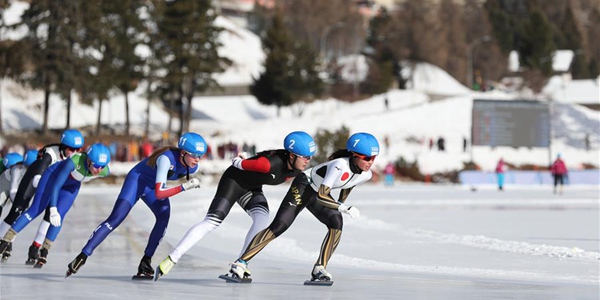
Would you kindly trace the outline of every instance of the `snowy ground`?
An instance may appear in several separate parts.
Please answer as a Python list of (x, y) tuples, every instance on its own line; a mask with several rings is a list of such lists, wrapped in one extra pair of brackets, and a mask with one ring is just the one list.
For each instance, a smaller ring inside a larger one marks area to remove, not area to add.
[[(188, 299), (192, 298), (223, 299), (490, 299), (599, 299), (599, 187), (568, 187), (563, 196), (553, 195), (548, 187), (510, 187), (504, 193), (485, 186), (474, 192), (467, 188), (451, 186), (401, 185), (391, 188), (375, 185), (366, 185), (355, 189), (348, 201), (362, 210), (359, 220), (346, 219), (342, 240), (328, 267), (335, 280), (333, 287), (310, 287), (301, 285), (307, 279), (326, 229), (305, 210), (286, 233), (268, 246), (250, 264), (254, 280), (250, 285), (228, 284), (216, 278), (228, 269), (228, 264), (236, 258), (250, 220), (238, 207), (234, 207), (225, 222), (190, 251), (170, 273), (157, 282), (132, 282), (129, 278), (136, 271), (153, 218), (143, 203), (138, 203), (124, 223), (100, 246), (79, 273), (65, 280), (66, 265), (78, 254), (92, 231), (110, 212), (120, 187), (87, 185), (83, 187), (79, 198), (66, 219), (64, 227), (49, 255), (49, 262), (42, 270), (23, 265), (37, 220), (16, 237), (12, 259), (0, 265), (0, 299), (15, 299)], [(166, 256), (189, 227), (203, 218), (215, 190), (211, 187), (181, 194), (172, 199), (172, 213), (170, 227), (153, 260), (155, 265)], [(273, 213), (286, 190), (285, 186), (264, 188)]]

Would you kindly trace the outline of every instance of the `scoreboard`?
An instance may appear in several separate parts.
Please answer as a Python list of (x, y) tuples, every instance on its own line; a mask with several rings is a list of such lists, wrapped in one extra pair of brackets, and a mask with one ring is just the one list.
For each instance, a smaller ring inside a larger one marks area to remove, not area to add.
[(550, 137), (551, 123), (550, 112), (548, 103), (530, 100), (513, 100), (509, 101), (501, 100), (494, 100), (474, 99), (472, 114), (472, 125), (471, 140), (473, 145), (487, 146), (534, 147), (549, 147), (550, 143)]

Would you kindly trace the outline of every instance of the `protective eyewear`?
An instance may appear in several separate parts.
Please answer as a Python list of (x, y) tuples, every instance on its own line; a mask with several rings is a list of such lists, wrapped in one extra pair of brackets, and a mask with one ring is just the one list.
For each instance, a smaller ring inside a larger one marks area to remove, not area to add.
[(81, 148), (76, 148), (66, 147), (66, 150), (68, 150), (72, 152), (80, 152), (82, 148), (80, 147)]
[(297, 155), (295, 156), (304, 160), (309, 160), (313, 157), (311, 156), (305, 156), (294, 154)]
[(195, 159), (198, 159), (202, 157), (204, 155), (200, 154), (196, 154), (192, 153), (186, 151), (186, 153), (190, 156)]
[(354, 155), (362, 160), (367, 161), (374, 161), (374, 160), (376, 157), (376, 155), (372, 156), (368, 156), (356, 153), (354, 153)]
[(93, 163), (91, 163), (91, 167), (92, 166), (96, 169), (101, 169), (105, 167), (104, 165), (100, 165)]

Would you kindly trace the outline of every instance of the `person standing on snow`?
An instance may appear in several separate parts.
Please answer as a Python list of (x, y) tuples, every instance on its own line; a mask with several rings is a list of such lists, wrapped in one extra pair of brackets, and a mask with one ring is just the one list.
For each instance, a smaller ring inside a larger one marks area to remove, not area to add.
[[(28, 207), (35, 193), (43, 173), (48, 167), (66, 159), (76, 153), (80, 152), (84, 144), (84, 137), (77, 129), (67, 129), (61, 134), (60, 144), (50, 144), (43, 147), (39, 150), (37, 159), (28, 167), (19, 184), (17, 191), (13, 200), (13, 204), (9, 213), (0, 225), (0, 236), (4, 236), (15, 221)], [(29, 248), (28, 255), (27, 264), (34, 264), (37, 260), (39, 254), (39, 250), (46, 236), (46, 233), (50, 225), (50, 211), (46, 210), (43, 219), (39, 225), (37, 234), (32, 244)], [(3, 254), (3, 260), (6, 260), (11, 256), (12, 244), (9, 244), (7, 249)]]
[[(151, 259), (155, 252), (166, 231), (170, 216), (170, 197), (185, 191), (200, 187), (200, 180), (196, 178), (189, 179), (189, 175), (195, 173), (198, 169), (198, 164), (206, 149), (206, 143), (203, 137), (196, 133), (189, 132), (182, 135), (179, 140), (177, 148), (168, 146), (158, 149), (149, 157), (144, 159), (131, 169), (127, 175), (112, 211), (108, 218), (97, 226), (81, 253), (68, 265), (67, 277), (78, 272), (95, 249), (103, 242), (108, 235), (120, 225), (140, 198), (152, 211), (156, 219), (154, 226), (150, 234), (144, 254), (138, 267), (138, 273), (131, 279), (153, 279), (154, 270), (151, 265)], [(177, 180), (185, 177), (189, 181), (174, 187), (166, 187), (167, 180)]]
[(309, 134), (301, 131), (296, 131), (287, 135), (284, 140), (284, 149), (264, 151), (250, 158), (246, 159), (242, 156), (235, 157), (232, 161), (232, 165), (224, 173), (219, 182), (216, 194), (203, 221), (194, 225), (179, 242), (167, 258), (163, 260), (157, 269), (155, 281), (161, 276), (167, 274), (170, 270), (189, 249), (197, 243), (206, 235), (218, 227), (226, 217), (232, 207), (236, 202), (249, 214), (253, 221), (252, 225), (249, 229), (242, 249), (245, 249), (257, 232), (265, 228), (268, 223), (269, 211), (268, 204), (262, 189), (262, 185), (278, 185), (285, 182), (287, 178), (298, 176), (308, 165), (316, 150), (315, 142)]
[[(247, 267), (248, 262), (271, 242), (285, 232), (292, 224), (298, 215), (305, 207), (321, 222), (327, 226), (328, 230), (320, 249), (320, 253), (311, 273), (311, 281), (323, 281), (331, 283), (332, 276), (326, 269), (328, 263), (339, 243), (342, 235), (343, 219), (341, 213), (349, 214), (354, 220), (360, 216), (359, 210), (355, 207), (344, 204), (347, 198), (354, 187), (371, 179), (372, 175), (371, 168), (376, 157), (379, 153), (379, 143), (373, 135), (361, 132), (353, 134), (346, 143), (346, 149), (341, 149), (332, 154), (328, 161), (307, 170), (294, 179), (271, 224), (253, 238), (249, 245), (236, 261), (232, 264), (229, 272), (233, 278), (241, 279), (250, 277), (251, 273)], [(339, 199), (336, 201), (331, 194), (331, 190), (340, 189)]]
[(9, 242), (12, 243), (19, 232), (49, 207), (51, 225), (48, 229), (40, 254), (34, 267), (41, 268), (47, 261), (48, 252), (61, 229), (64, 218), (74, 202), (79, 192), (82, 182), (87, 182), (93, 179), (106, 176), (110, 173), (107, 166), (110, 161), (110, 154), (108, 148), (102, 144), (98, 143), (89, 147), (87, 153), (77, 153), (66, 159), (49, 167), (44, 173), (39, 182), (39, 188), (36, 192), (32, 204), (14, 223), (0, 242), (0, 254), (6, 250)]
[(556, 159), (553, 163), (551, 167), (551, 173), (554, 179), (554, 184), (553, 193), (556, 194), (557, 192), (557, 187), (559, 183), (561, 185), (560, 186), (558, 190), (559, 194), (561, 194), (561, 196), (563, 192), (563, 188), (565, 177), (567, 176), (568, 172), (567, 168), (564, 162), (561, 158), (561, 154), (558, 154)]

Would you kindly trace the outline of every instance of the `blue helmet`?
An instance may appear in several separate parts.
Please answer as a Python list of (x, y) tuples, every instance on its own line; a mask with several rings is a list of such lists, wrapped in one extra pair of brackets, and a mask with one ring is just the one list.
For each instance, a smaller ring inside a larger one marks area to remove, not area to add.
[(106, 146), (101, 143), (95, 143), (88, 148), (87, 152), (87, 156), (95, 167), (104, 167), (108, 165), (111, 159), (109, 150)]
[(23, 162), (25, 166), (29, 167), (33, 162), (37, 160), (38, 152), (38, 150), (32, 149), (30, 150), (28, 150), (25, 154)]
[(202, 157), (206, 153), (207, 147), (206, 143), (203, 137), (196, 133), (191, 132), (187, 132), (182, 135), (179, 140), (178, 144), (178, 148), (183, 150), (193, 155), (193, 156)]
[(376, 138), (372, 135), (368, 133), (360, 132), (361, 133), (356, 133), (351, 136), (350, 137), (347, 142), (346, 145), (347, 150), (360, 154), (367, 156), (375, 156), (379, 154), (379, 144)]
[(73, 129), (69, 129), (64, 131), (61, 137), (61, 144), (71, 148), (76, 148), (74, 149), (80, 148), (84, 146), (84, 138), (82, 134), (77, 130)]
[(301, 131), (290, 132), (285, 138), (284, 141), (284, 148), (288, 151), (297, 155), (304, 156), (313, 156), (316, 151), (316, 145), (312, 137), (308, 133)]
[(10, 152), (12, 153), (8, 153), (3, 159), (3, 163), (6, 169), (8, 169), (16, 164), (23, 162), (23, 157), (21, 154), (14, 152)]

